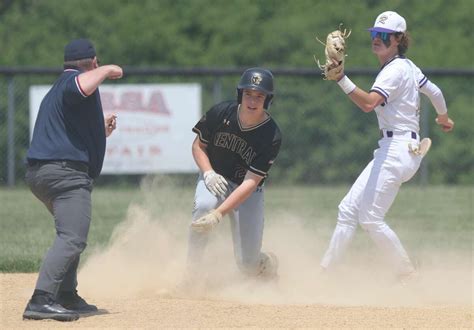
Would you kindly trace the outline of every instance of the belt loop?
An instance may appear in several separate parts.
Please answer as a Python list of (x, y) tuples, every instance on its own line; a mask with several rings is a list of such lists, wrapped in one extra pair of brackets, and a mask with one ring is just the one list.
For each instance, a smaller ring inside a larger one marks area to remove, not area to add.
[(67, 166), (67, 162), (65, 161), (61, 161), (61, 166), (62, 168), (66, 168)]

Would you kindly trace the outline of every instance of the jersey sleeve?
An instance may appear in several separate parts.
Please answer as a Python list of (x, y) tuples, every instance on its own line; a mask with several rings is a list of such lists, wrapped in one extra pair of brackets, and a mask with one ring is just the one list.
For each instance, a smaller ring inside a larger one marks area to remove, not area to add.
[(87, 96), (82, 89), (79, 82), (78, 78), (79, 74), (75, 74), (70, 76), (66, 79), (64, 91), (64, 99), (67, 103), (72, 104), (78, 104), (83, 100), (88, 97)]
[(251, 163), (249, 169), (253, 173), (266, 178), (268, 172), (276, 159), (280, 149), (282, 140), (280, 130), (279, 132), (278, 127), (275, 131), (274, 137), (271, 145), (267, 146), (263, 152), (256, 156), (254, 160)]
[(215, 132), (217, 128), (221, 121), (222, 113), (225, 108), (221, 104), (217, 104), (210, 109), (204, 116), (202, 116), (198, 123), (191, 130), (198, 135), (200, 141), (205, 144), (209, 144), (212, 138), (213, 132)]
[(416, 81), (418, 89), (420, 89), (424, 87), (429, 80), (428, 79), (424, 74), (420, 68), (412, 61), (408, 59), (406, 59), (407, 63), (409, 64), (413, 71), (415, 81)]
[(430, 81), (431, 80), (426, 79), (426, 82), (420, 87), (420, 91), (424, 94), (427, 95), (434, 107), (438, 115), (446, 114), (448, 110), (447, 109), (446, 102), (442, 92), (439, 87)]
[(399, 91), (400, 84), (403, 78), (402, 75), (402, 71), (399, 66), (395, 65), (391, 65), (384, 68), (378, 75), (372, 87), (369, 92), (375, 92), (381, 95), (385, 100), (385, 102), (389, 101), (391, 95), (393, 99)]

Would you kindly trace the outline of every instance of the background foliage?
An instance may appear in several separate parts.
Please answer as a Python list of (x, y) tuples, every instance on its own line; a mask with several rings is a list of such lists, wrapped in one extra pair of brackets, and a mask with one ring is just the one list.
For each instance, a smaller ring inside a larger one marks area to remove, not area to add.
[[(473, 69), (473, 19), (474, 3), (470, 0), (445, 1), (441, 0), (393, 0), (389, 1), (363, 0), (349, 2), (345, 0), (318, 1), (310, 0), (146, 0), (136, 1), (114, 0), (49, 1), (17, 0), (0, 3), (0, 38), (1, 49), (0, 66), (8, 67), (37, 66), (60, 68), (65, 44), (72, 38), (87, 37), (94, 42), (102, 63), (115, 63), (126, 67), (239, 67), (264, 66), (274, 70), (280, 68), (315, 68), (312, 54), (322, 57), (324, 48), (315, 41), (315, 36), (323, 37), (342, 22), (352, 30), (346, 64), (349, 69), (366, 68), (376, 69), (379, 65), (370, 50), (370, 39), (366, 30), (380, 12), (393, 9), (406, 18), (413, 41), (407, 55), (423, 69), (448, 68)], [(369, 160), (376, 145), (378, 131), (375, 113), (365, 114), (358, 110), (333, 83), (322, 81), (318, 75), (303, 77), (276, 76), (277, 96), (271, 111), (283, 130), (284, 140), (279, 159), (272, 170), (271, 181), (307, 183), (347, 183), (353, 180)], [(451, 115), (456, 123), (455, 132), (446, 136), (434, 124), (435, 112), (425, 99), (429, 130), (421, 133), (433, 138), (433, 148), (425, 162), (430, 166), (430, 183), (470, 184), (474, 182), (472, 141), (473, 137), (472, 125), (473, 83), (472, 76), (430, 77), (444, 92)], [(51, 84), (55, 76), (15, 78), (17, 115), (15, 131), (24, 137), (16, 153), (17, 163), (21, 165), (28, 143), (28, 113), (27, 90), (32, 83)], [(0, 77), (0, 184), (5, 181), (6, 81)], [(222, 78), (224, 100), (233, 98), (238, 76)], [(210, 78), (192, 79), (204, 84), (203, 109), (209, 108), (213, 102)], [(144, 81), (134, 77), (127, 77), (120, 83), (184, 81), (176, 77), (152, 77)], [(353, 75), (352, 80), (363, 89), (369, 89), (374, 77)]]

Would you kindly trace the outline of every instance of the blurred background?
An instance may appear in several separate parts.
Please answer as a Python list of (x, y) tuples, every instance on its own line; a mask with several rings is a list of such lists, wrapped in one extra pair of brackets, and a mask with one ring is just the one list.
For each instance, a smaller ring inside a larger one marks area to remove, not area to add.
[[(366, 90), (370, 88), (379, 69), (378, 61), (371, 51), (368, 27), (372, 26), (378, 13), (393, 9), (406, 18), (412, 41), (407, 54), (444, 93), (450, 115), (457, 125), (452, 133), (444, 135), (434, 122), (436, 114), (427, 97), (422, 97), (421, 135), (432, 137), (433, 146), (416, 177), (412, 180), (413, 184), (445, 184), (468, 185), (474, 183), (473, 122), (473, 50), (474, 2), (470, 0), (445, 1), (441, 0), (341, 1), (291, 0), (145, 0), (135, 1), (113, 0), (49, 1), (27, 0), (5, 0), (0, 3), (0, 186), (10, 187), (23, 185), (24, 159), (29, 142), (29, 88), (34, 85), (51, 85), (61, 71), (65, 44), (75, 38), (89, 38), (95, 45), (101, 64), (113, 63), (124, 67), (125, 77), (119, 81), (106, 83), (111, 85), (128, 84), (199, 84), (201, 88), (201, 111), (205, 112), (216, 102), (235, 98), (235, 88), (242, 71), (247, 67), (262, 66), (274, 71), (276, 83), (276, 97), (270, 111), (282, 130), (283, 142), (281, 152), (270, 173), (268, 184), (328, 185), (351, 184), (372, 156), (378, 140), (378, 127), (375, 113), (366, 114), (360, 111), (333, 82), (323, 81), (313, 57), (324, 59), (324, 47), (316, 41), (316, 35), (322, 40), (342, 22), (353, 33), (348, 40), (346, 71), (357, 85)], [(117, 175), (105, 174), (99, 178), (98, 185), (134, 185), (141, 181), (143, 173)], [(169, 175), (189, 176), (193, 181), (196, 174), (178, 174), (168, 171)], [(191, 145), (183, 153), (190, 155)]]

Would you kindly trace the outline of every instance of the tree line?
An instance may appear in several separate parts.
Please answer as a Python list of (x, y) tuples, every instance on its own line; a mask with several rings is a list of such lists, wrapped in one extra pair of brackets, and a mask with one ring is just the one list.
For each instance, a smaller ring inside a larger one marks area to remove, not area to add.
[[(472, 33), (474, 4), (469, 0), (444, 1), (440, 0), (419, 1), (397, 0), (388, 4), (373, 0), (344, 1), (284, 0), (143, 0), (134, 2), (119, 0), (46, 1), (19, 0), (3, 2), (0, 6), (0, 36), (2, 43), (1, 67), (61, 67), (64, 45), (72, 38), (85, 37), (93, 40), (102, 63), (115, 63), (125, 67), (222, 67), (239, 67), (263, 66), (271, 69), (286, 68), (317, 68), (312, 55), (323, 58), (325, 49), (314, 38), (324, 39), (326, 34), (343, 23), (343, 27), (353, 31), (348, 43), (346, 65), (347, 69), (378, 68), (378, 63), (370, 48), (370, 38), (367, 30), (381, 11), (394, 10), (405, 16), (412, 41), (406, 55), (422, 68), (454, 68), (472, 70)], [(320, 76), (298, 77), (276, 76), (276, 99), (271, 111), (284, 133), (282, 151), (271, 173), (271, 180), (304, 183), (346, 183), (354, 179), (371, 156), (378, 136), (375, 114), (365, 114), (358, 110), (334, 83), (321, 80)], [(421, 133), (433, 138), (433, 147), (427, 159), (431, 183), (472, 184), (474, 180), (472, 142), (472, 75), (462, 76), (428, 77), (443, 90), (450, 113), (457, 125), (450, 135), (443, 134), (434, 123), (435, 111), (426, 107), (429, 131)], [(25, 109), (16, 123), (16, 133), (28, 134), (26, 90), (36, 77), (17, 81), (17, 106)], [(6, 79), (1, 83), (0, 116), (0, 153), (6, 155)], [(223, 78), (223, 98), (228, 99), (235, 97), (236, 76)], [(363, 89), (368, 90), (375, 77), (355, 76), (351, 79)], [(213, 103), (211, 91), (203, 94), (203, 111)], [(164, 82), (179, 78), (149, 78), (149, 82)], [(1, 178), (5, 177), (5, 161), (0, 166)], [(45, 77), (41, 83), (53, 82), (51, 77)], [(204, 85), (212, 84), (211, 80), (201, 79)], [(17, 157), (20, 162), (23, 150), (19, 150)], [(140, 81), (136, 76), (127, 81)], [(27, 142), (23, 142), (22, 149), (27, 148)]]

